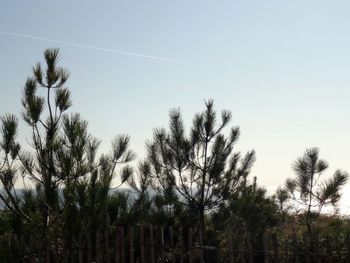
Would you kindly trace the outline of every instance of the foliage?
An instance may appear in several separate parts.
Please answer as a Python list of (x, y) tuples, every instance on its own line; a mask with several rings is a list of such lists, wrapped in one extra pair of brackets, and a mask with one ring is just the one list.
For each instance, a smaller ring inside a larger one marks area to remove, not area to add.
[[(44, 52), (46, 67), (45, 71), (39, 63), (33, 68), (33, 76), (27, 79), (24, 89), (22, 101), (23, 108), (22, 117), (31, 130), (30, 151), (21, 150), (20, 146), (16, 141), (18, 120), (15, 116), (8, 114), (1, 117), (1, 149), (4, 159), (0, 166), (1, 170), (0, 179), (5, 193), (0, 195), (5, 206), (18, 217), (19, 225), (26, 223), (46, 240), (55, 233), (65, 233), (69, 244), (73, 234), (82, 228), (95, 229), (106, 219), (103, 215), (106, 210), (110, 191), (117, 166), (125, 164), (133, 160), (135, 156), (133, 152), (129, 150), (129, 137), (125, 135), (118, 136), (113, 140), (111, 153), (102, 155), (98, 160), (96, 156), (100, 142), (87, 132), (87, 122), (82, 119), (79, 114), (69, 114), (65, 112), (72, 106), (70, 92), (66, 85), (70, 74), (64, 69), (58, 66), (59, 54), (58, 49), (49, 49)], [(20, 174), (22, 176), (25, 189), (20, 197), (16, 190), (15, 185)], [(125, 182), (130, 175), (130, 169), (126, 166), (121, 172), (121, 183)], [(40, 95), (43, 89), (45, 95)]]
[(255, 151), (248, 152), (242, 159), (240, 154), (233, 152), (234, 145), (237, 141), (239, 136), (239, 128), (235, 127), (231, 129), (227, 137), (223, 132), (224, 128), (227, 126), (231, 118), (231, 113), (227, 111), (222, 111), (221, 116), (221, 122), (217, 124), (217, 115), (213, 107), (213, 101), (206, 102), (204, 111), (195, 115), (192, 127), (188, 136), (186, 134), (183, 121), (179, 110), (171, 110), (169, 115), (170, 117), (169, 131), (162, 129), (156, 129), (154, 132), (154, 138), (148, 145), (148, 155), (152, 169), (152, 176), (156, 181), (158, 188), (165, 190), (169, 188), (175, 190), (181, 196), (181, 200), (189, 207), (193, 208), (197, 214), (196, 216), (203, 227), (204, 223), (205, 211), (210, 211), (218, 207), (218, 205), (228, 199), (230, 195), (234, 194), (240, 181), (246, 178), (255, 160)]
[[(329, 205), (335, 206), (340, 201), (340, 190), (348, 180), (348, 173), (338, 170), (337, 170), (331, 178), (322, 182), (320, 180), (322, 173), (325, 172), (328, 167), (328, 163), (326, 161), (319, 158), (319, 150), (316, 148), (312, 148), (306, 150), (303, 156), (297, 159), (294, 163), (292, 167), (296, 174), (296, 178), (286, 180), (286, 189), (295, 203), (296, 203), (297, 210), (301, 209), (302, 215), (301, 219), (303, 220), (300, 222), (306, 225), (311, 238), (311, 227), (313, 223), (319, 216), (324, 206)], [(280, 190), (276, 193), (279, 198), (280, 204), (286, 200), (287, 194), (285, 191)]]

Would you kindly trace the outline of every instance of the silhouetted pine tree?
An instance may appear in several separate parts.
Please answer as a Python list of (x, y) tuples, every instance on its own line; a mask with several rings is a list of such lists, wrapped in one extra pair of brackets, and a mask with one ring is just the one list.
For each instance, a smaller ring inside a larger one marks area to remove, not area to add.
[(246, 178), (255, 160), (255, 151), (248, 152), (242, 159), (240, 154), (233, 152), (234, 145), (237, 141), (239, 136), (239, 128), (236, 127), (231, 129), (229, 135), (225, 136), (224, 129), (228, 124), (231, 118), (231, 113), (227, 111), (222, 111), (221, 116), (221, 123), (217, 122), (217, 115), (213, 108), (213, 100), (205, 103), (206, 108), (203, 112), (196, 114), (193, 120), (193, 124), (190, 130), (190, 134), (186, 134), (182, 118), (179, 110), (174, 110), (170, 111), (170, 121), (169, 130), (161, 129), (156, 129), (154, 133), (154, 137), (152, 142), (148, 143), (148, 154), (152, 169), (152, 176), (156, 180), (159, 187), (165, 189), (171, 185), (176, 190), (188, 207), (193, 208), (196, 212), (197, 219), (203, 229), (204, 226), (205, 212), (214, 209), (236, 191), (236, 189), (242, 179)]
[[(31, 151), (20, 150), (19, 144), (15, 142), (17, 131), (17, 119), (11, 115), (5, 115), (2, 119), (2, 132), (1, 149), (4, 153), (5, 161), (1, 166), (0, 180), (6, 192), (0, 196), (9, 210), (21, 218), (31, 223), (32, 227), (42, 233), (42, 240), (44, 240), (46, 259), (50, 256), (49, 232), (54, 231), (65, 234), (68, 247), (73, 236), (81, 226), (88, 229), (95, 228), (103, 220), (107, 207), (108, 192), (110, 191), (117, 166), (131, 161), (136, 156), (129, 149), (129, 137), (125, 135), (117, 136), (112, 143), (112, 152), (96, 160), (96, 153), (100, 142), (89, 134), (87, 130), (87, 122), (81, 119), (80, 114), (65, 114), (72, 104), (70, 92), (66, 86), (69, 75), (66, 70), (58, 66), (59, 54), (58, 49), (49, 49), (44, 52), (46, 67), (44, 71), (39, 63), (33, 68), (33, 76), (27, 79), (24, 89), (22, 102), (23, 108), (22, 117), (31, 129)], [(14, 186), (20, 171), (25, 185), (30, 181), (35, 187), (35, 193), (30, 188), (23, 193), (23, 202), (17, 197)], [(126, 167), (121, 172), (121, 183), (125, 182), (130, 175), (130, 168)], [(35, 210), (28, 209), (32, 205), (37, 205)]]
[(292, 199), (295, 203), (294, 206), (297, 210), (302, 209), (302, 220), (300, 223), (305, 224), (307, 228), (309, 238), (312, 239), (312, 226), (319, 216), (323, 208), (328, 205), (334, 206), (339, 202), (341, 195), (341, 188), (345, 185), (348, 180), (348, 174), (344, 171), (337, 170), (330, 179), (321, 181), (320, 178), (323, 173), (327, 170), (328, 164), (326, 161), (319, 158), (319, 148), (311, 148), (306, 150), (303, 156), (299, 158), (293, 163), (292, 167), (296, 174), (296, 178), (286, 180), (286, 187)]

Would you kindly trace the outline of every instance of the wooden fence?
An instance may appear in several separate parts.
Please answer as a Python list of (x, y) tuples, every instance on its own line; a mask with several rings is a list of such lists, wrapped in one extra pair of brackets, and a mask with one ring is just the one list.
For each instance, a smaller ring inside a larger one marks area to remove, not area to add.
[(44, 242), (40, 240), (33, 240), (31, 236), (4, 235), (0, 236), (1, 248), (7, 255), (8, 260), (0, 262), (27, 262), (32, 263), (36, 262), (55, 263), (62, 262), (73, 263), (148, 263), (169, 262), (174, 263), (243, 262), (251, 263), (256, 262), (295, 262), (300, 263), (305, 262), (310, 263), (315, 262), (319, 263), (326, 262), (350, 262), (350, 236), (330, 237), (321, 236), (310, 243), (305, 236), (301, 238), (281, 236), (275, 233), (268, 234), (263, 237), (263, 245), (260, 249), (253, 248), (248, 234), (239, 239), (234, 233), (225, 233), (221, 235), (222, 241), (218, 246), (210, 246), (203, 241), (202, 233), (191, 228), (174, 231), (172, 227), (146, 225), (119, 226), (110, 231), (74, 234), (69, 245), (63, 236)]

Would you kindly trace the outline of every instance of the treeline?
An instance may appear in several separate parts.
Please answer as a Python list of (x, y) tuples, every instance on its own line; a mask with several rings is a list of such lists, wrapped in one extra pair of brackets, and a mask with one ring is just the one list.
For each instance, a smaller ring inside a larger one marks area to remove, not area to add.
[[(134, 166), (136, 156), (129, 146), (130, 137), (126, 135), (116, 136), (112, 143), (110, 152), (97, 157), (100, 141), (88, 132), (88, 124), (79, 114), (67, 113), (72, 104), (70, 90), (65, 86), (70, 74), (58, 65), (59, 53), (56, 48), (44, 51), (45, 67), (39, 63), (33, 67), (33, 75), (27, 79), (23, 90), (21, 119), (30, 127), (31, 135), (27, 145), (21, 145), (17, 142), (19, 117), (7, 113), (1, 117), (0, 161), (0, 177), (2, 190), (0, 196), (3, 208), (0, 212), (0, 257), (9, 262), (19, 262), (23, 253), (8, 240), (21, 240), (22, 244), (35, 244), (39, 249), (36, 258), (44, 262), (54, 261), (52, 247), (62, 247), (65, 254), (74, 253), (69, 249), (75, 246), (81, 233), (93, 233), (92, 240), (96, 242), (96, 233), (117, 231), (118, 227), (145, 226), (149, 225), (171, 227), (173, 232), (186, 234), (191, 229), (194, 239), (216, 249), (218, 258), (223, 258), (228, 244), (238, 251), (248, 250), (252, 253), (238, 259), (259, 262), (268, 255), (251, 251), (266, 251), (266, 236), (274, 237), (271, 242), (284, 243), (290, 239), (296, 241), (288, 249), (297, 248), (304, 253), (292, 259), (308, 262), (316, 261), (320, 252), (337, 254), (339, 258), (346, 249), (350, 230), (348, 220), (337, 215), (325, 216), (322, 212), (326, 206), (336, 207), (341, 197), (341, 189), (347, 183), (348, 175), (345, 171), (337, 170), (327, 181), (322, 178), (328, 167), (327, 161), (321, 159), (317, 148), (308, 149), (292, 165), (296, 176), (290, 179), (271, 196), (249, 174), (256, 158), (254, 150), (244, 154), (234, 151), (240, 132), (238, 127), (228, 127), (232, 116), (229, 111), (216, 112), (212, 100), (207, 101), (203, 111), (194, 116), (191, 127), (186, 130), (179, 110), (170, 110), (169, 128), (154, 129), (153, 138), (147, 142), (147, 157)], [(74, 256), (67, 255), (67, 262), (74, 262)], [(15, 186), (20, 184), (24, 187), (19, 193)]]

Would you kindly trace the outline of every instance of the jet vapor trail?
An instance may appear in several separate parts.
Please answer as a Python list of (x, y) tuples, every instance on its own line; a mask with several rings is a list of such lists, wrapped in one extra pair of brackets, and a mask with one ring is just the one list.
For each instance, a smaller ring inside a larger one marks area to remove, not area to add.
[(66, 45), (76, 47), (101, 51), (106, 52), (119, 54), (133, 56), (141, 57), (149, 59), (157, 60), (174, 63), (182, 63), (181, 61), (174, 59), (164, 57), (160, 57), (151, 55), (137, 53), (120, 50), (107, 48), (93, 46), (64, 41), (52, 39), (36, 36), (31, 35), (12, 32), (4, 31), (0, 31), (0, 34), (5, 35), (18, 37), (30, 39), (39, 40), (49, 42)]

